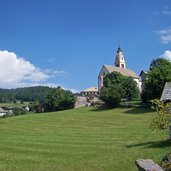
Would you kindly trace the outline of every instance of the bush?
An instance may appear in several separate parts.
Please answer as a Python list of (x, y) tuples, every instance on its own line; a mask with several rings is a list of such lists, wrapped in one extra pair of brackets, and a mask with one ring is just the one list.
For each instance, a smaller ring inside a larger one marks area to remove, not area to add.
[(161, 163), (161, 167), (166, 171), (171, 171), (171, 152), (165, 156), (164, 157)]
[(17, 107), (13, 109), (13, 115), (23, 115), (28, 113), (28, 111), (22, 108), (19, 108)]
[(162, 102), (157, 99), (156, 99), (152, 101), (152, 103), (157, 112), (155, 114), (151, 122), (151, 126), (152, 128), (156, 128), (160, 130), (168, 129), (170, 125), (171, 113), (171, 108), (170, 110), (171, 105), (170, 103), (166, 103)]
[(144, 89), (141, 94), (141, 100), (145, 103), (147, 103), (149, 99), (147, 89)]
[(72, 92), (65, 90), (64, 90), (59, 87), (53, 89), (52, 90), (48, 95), (46, 99), (46, 103), (45, 110), (48, 111), (55, 111), (69, 109), (74, 108), (74, 103), (75, 105), (76, 98)]
[(122, 90), (120, 86), (114, 85), (113, 86), (107, 87), (103, 87), (102, 90), (101, 94), (100, 99), (106, 103), (106, 105), (108, 105), (110, 107), (114, 107), (118, 105), (120, 103), (121, 99)]

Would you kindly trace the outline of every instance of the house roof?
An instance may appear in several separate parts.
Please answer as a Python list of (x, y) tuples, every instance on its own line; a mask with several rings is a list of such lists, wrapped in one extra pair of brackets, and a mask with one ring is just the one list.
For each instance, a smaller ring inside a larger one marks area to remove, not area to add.
[(0, 113), (5, 113), (9, 111), (2, 109), (0, 106)]
[(171, 82), (166, 82), (166, 83), (164, 87), (160, 101), (167, 100), (171, 100)]
[(146, 74), (149, 72), (147, 71), (141, 70), (143, 71), (141, 71), (139, 77), (140, 75), (140, 78), (143, 73)]
[(114, 72), (118, 72), (125, 76), (130, 77), (137, 78), (141, 78), (139, 77), (138, 77), (136, 73), (135, 73), (131, 70), (130, 69), (117, 67), (108, 65), (104, 65), (104, 66), (108, 71), (109, 73)]
[(98, 92), (98, 88), (96, 87), (90, 87), (86, 89), (81, 92)]

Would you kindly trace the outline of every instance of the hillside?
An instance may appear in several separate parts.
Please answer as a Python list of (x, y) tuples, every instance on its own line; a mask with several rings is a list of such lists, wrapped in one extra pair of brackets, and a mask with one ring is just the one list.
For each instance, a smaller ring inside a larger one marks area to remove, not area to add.
[(81, 109), (76, 109), (50, 113), (38, 114), (34, 114), (0, 119), (0, 170), (9, 171), (16, 171), (20, 170), (29, 171), (61, 170), (76, 171), (76, 170), (89, 171), (91, 170), (96, 171), (102, 170), (107, 171), (113, 170), (118, 171), (132, 171), (136, 170), (134, 162), (136, 159), (143, 158), (149, 158), (159, 162), (169, 149), (170, 145), (166, 140), (167, 136), (151, 130), (148, 122), (152, 115), (152, 112), (148, 109), (137, 108), (131, 109), (121, 109), (99, 110), (92, 108), (79, 108)]
[(37, 100), (42, 101), (44, 101), (44, 99), (51, 90), (51, 88), (50, 87), (40, 86), (36, 86), (34, 87), (17, 88), (15, 89), (0, 89), (0, 103), (5, 103), (12, 102), (17, 100), (24, 101), (29, 101), (29, 102)]

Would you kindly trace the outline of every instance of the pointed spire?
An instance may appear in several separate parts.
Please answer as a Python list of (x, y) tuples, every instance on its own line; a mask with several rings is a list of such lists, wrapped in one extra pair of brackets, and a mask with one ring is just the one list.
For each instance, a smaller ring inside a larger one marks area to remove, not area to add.
[(120, 46), (120, 42), (118, 42), (118, 48), (117, 53), (120, 52), (122, 52), (122, 50)]
[(120, 41), (118, 41), (118, 48), (120, 48)]

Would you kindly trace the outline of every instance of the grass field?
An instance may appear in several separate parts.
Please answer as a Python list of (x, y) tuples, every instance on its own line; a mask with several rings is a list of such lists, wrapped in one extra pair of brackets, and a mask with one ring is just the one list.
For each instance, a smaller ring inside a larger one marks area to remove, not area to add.
[(135, 160), (141, 158), (150, 158), (156, 161), (160, 161), (163, 156), (170, 150), (170, 142), (166, 141), (167, 136), (155, 131), (150, 130), (148, 122), (153, 114), (148, 109), (139, 108), (125, 109), (97, 110), (93, 108), (82, 108), (77, 109), (51, 113), (39, 114), (32, 114), (0, 119), (0, 171), (44, 171), (48, 170), (71, 171), (135, 171), (137, 170), (134, 163)]
[(19, 102), (15, 103), (0, 103), (0, 107), (21, 107), (29, 105), (29, 102), (24, 102), (22, 103)]

